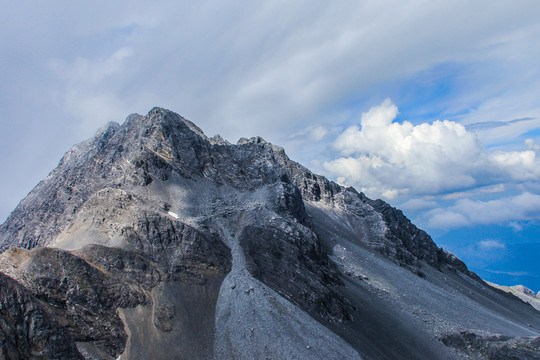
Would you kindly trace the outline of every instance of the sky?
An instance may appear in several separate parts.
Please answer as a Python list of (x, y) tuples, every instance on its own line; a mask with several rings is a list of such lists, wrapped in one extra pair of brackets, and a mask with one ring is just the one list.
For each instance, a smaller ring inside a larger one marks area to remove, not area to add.
[(207, 135), (220, 134), (233, 143), (240, 137), (260, 136), (283, 147), (291, 158), (341, 184), (355, 187), (373, 198), (381, 198), (398, 207), (441, 246), (457, 255), (483, 278), (504, 285), (522, 284), (540, 292), (540, 141), (540, 2), (536, 1), (316, 1), (97, 1), (89, 2), (57, 1), (41, 2), (0, 0), (0, 219), (5, 219), (20, 200), (56, 166), (63, 153), (110, 121), (122, 122), (131, 113), (145, 114), (155, 105), (173, 110), (200, 126)]

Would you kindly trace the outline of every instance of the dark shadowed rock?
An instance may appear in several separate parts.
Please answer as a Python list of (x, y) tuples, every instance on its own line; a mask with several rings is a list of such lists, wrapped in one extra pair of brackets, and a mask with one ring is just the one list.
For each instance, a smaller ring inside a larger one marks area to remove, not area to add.
[(30, 291), (6, 275), (0, 273), (0, 359), (20, 360), (36, 358), (43, 359), (83, 359), (78, 352), (68, 330), (56, 317), (53, 310), (48, 308), (35, 298)]
[(132, 307), (149, 301), (143, 291), (130, 284), (109, 276), (104, 272), (66, 251), (47, 248), (38, 248), (28, 251), (14, 248), (4, 254), (0, 267), (2, 271), (10, 275), (29, 290), (35, 298), (53, 307), (56, 320), (60, 323), (65, 324), (65, 328), (74, 342), (91, 342), (102, 348), (111, 356), (115, 357), (123, 352), (127, 336), (122, 323), (116, 312), (118, 307)]
[(306, 311), (315, 313), (330, 321), (342, 322), (351, 321), (354, 310), (348, 301), (338, 293), (337, 288), (343, 284), (334, 265), (322, 250), (315, 235), (308, 237), (297, 234), (286, 233), (277, 229), (262, 228), (251, 226), (246, 226), (240, 236), (240, 244), (243, 248), (248, 270), (255, 278), (260, 280), (299, 306)]

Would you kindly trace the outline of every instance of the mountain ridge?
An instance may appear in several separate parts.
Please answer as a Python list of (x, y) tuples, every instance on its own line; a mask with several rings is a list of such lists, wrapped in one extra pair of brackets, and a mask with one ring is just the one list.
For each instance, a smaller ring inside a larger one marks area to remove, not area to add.
[[(61, 159), (58, 166), (25, 197), (0, 228), (0, 271), (27, 289), (31, 295), (18, 305), (36, 301), (55, 307), (53, 317), (58, 325), (51, 333), (68, 334), (72, 347), (63, 351), (77, 351), (81, 358), (169, 358), (181, 355), (187, 358), (327, 358), (339, 350), (340, 358), (417, 359), (479, 357), (511, 351), (514, 345), (527, 356), (534, 352), (540, 328), (538, 313), (527, 305), (489, 287), (458, 258), (436, 246), (430, 236), (410, 222), (401, 211), (380, 200), (372, 200), (352, 188), (343, 187), (289, 159), (282, 148), (257, 137), (240, 139), (234, 146), (218, 136), (209, 138), (194, 124), (168, 109), (154, 108), (145, 116), (131, 114), (123, 124), (111, 123), (99, 130), (96, 136), (71, 148)], [(58, 272), (50, 265), (56, 263), (69, 272)], [(54, 347), (40, 350), (56, 355)], [(101, 279), (99, 287), (91, 278)], [(20, 337), (32, 338), (27, 332)]]
[[(384, 215), (387, 222), (397, 222), (406, 226), (393, 226), (390, 231), (397, 241), (401, 236), (395, 232), (399, 229), (406, 234), (400, 235), (413, 235), (413, 239), (418, 240), (430, 249), (424, 249), (416, 243), (410, 245), (405, 244), (406, 250), (415, 252), (419, 250), (424, 251), (411, 254), (419, 258), (425, 260), (432, 265), (437, 265), (439, 261), (454, 261), (454, 257), (437, 248), (431, 238), (424, 231), (417, 228), (404, 216), (402, 212), (379, 199), (375, 200), (368, 199), (363, 193), (359, 193), (353, 188), (343, 187), (319, 175), (314, 174), (301, 165), (290, 160), (285, 154), (283, 148), (267, 142), (259, 136), (250, 139), (240, 138), (235, 146), (228, 143), (220, 137), (215, 140), (206, 136), (199, 127), (178, 115), (179, 120), (201, 139), (215, 146), (229, 146), (233, 147), (241, 145), (254, 144), (269, 148), (278, 157), (280, 162), (290, 168), (281, 175), (291, 176), (293, 184), (299, 188), (306, 199), (317, 201), (334, 201), (333, 196), (335, 192), (347, 191), (357, 195), (364, 202), (375, 208)], [(60, 161), (57, 169), (70, 162), (72, 157), (79, 158), (86, 148), (100, 150), (111, 137), (116, 135), (122, 125), (114, 122), (110, 123), (98, 130), (93, 138), (76, 145), (65, 154)], [(25, 236), (14, 244), (19, 246), (32, 248), (37, 245), (47, 245), (47, 242), (39, 242), (40, 232), (38, 231), (37, 239)], [(9, 226), (13, 220), (11, 214), (0, 229), (0, 244), (8, 243), (5, 239), (7, 231), (6, 226), (12, 229), (16, 226)], [(126, 119), (125, 124), (127, 128), (133, 123), (139, 122), (146, 117), (137, 114), (131, 114)], [(177, 115), (165, 109), (155, 107), (149, 112), (150, 116), (161, 113), (171, 116)], [(401, 254), (394, 255), (405, 261), (414, 261), (412, 257)], [(464, 265), (457, 263), (464, 272), (472, 275)], [(162, 159), (167, 161), (167, 156), (162, 153), (155, 153)], [(202, 172), (203, 176), (208, 176), (210, 170), (204, 168)], [(142, 183), (150, 181), (147, 175), (143, 175)], [(123, 145), (118, 145), (118, 152), (122, 153)], [(17, 207), (13, 213), (24, 212)], [(71, 191), (72, 185), (67, 185), (67, 192)], [(51, 172), (47, 179), (55, 175)], [(86, 196), (83, 196), (82, 202), (86, 201)], [(33, 190), (27, 197), (32, 197)], [(77, 208), (68, 210), (76, 212)], [(111, 159), (117, 154), (113, 153)], [(41, 182), (36, 187), (40, 186)]]

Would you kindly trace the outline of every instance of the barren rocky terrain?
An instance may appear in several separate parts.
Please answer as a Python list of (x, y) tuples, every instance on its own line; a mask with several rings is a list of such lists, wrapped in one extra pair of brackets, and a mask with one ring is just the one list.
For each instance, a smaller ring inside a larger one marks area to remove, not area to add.
[(256, 137), (231, 144), (219, 137), (208, 138), (193, 123), (170, 111), (155, 107), (146, 116), (130, 115), (122, 125), (112, 123), (66, 153), (57, 167), (24, 198), (0, 229), (0, 359), (436, 359), (540, 359), (540, 312), (515, 296), (486, 284), (455, 256), (438, 247), (426, 233), (415, 226), (396, 208), (315, 174), (287, 157), (283, 149)]

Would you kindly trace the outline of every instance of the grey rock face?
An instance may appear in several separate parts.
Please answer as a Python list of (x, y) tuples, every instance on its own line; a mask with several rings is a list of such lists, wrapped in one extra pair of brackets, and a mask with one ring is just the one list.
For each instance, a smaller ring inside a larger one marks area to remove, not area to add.
[[(256, 137), (231, 144), (220, 137), (207, 138), (197, 126), (170, 111), (154, 107), (146, 116), (130, 115), (122, 125), (111, 123), (94, 137), (70, 149), (56, 168), (20, 203), (0, 229), (0, 271), (6, 274), (6, 286), (21, 295), (13, 298), (1, 292), (0, 309), (11, 309), (18, 317), (2, 314), (1, 351), (23, 358), (137, 359), (141, 358), (232, 359), (266, 358), (325, 359), (334, 356), (350, 359), (448, 359), (469, 357), (468, 337), (459, 332), (464, 328), (482, 336), (484, 346), (474, 356), (522, 349), (511, 354), (524, 359), (536, 340), (526, 339), (540, 334), (540, 318), (535, 310), (488, 287), (455, 256), (437, 247), (426, 233), (412, 224), (401, 212), (380, 200), (372, 200), (352, 188), (342, 187), (290, 160), (281, 148)], [(48, 321), (31, 320), (25, 311), (36, 308), (33, 313)], [(502, 333), (505, 340), (490, 341)]]
[(0, 358), (18, 360), (33, 358), (54, 359), (66, 358), (73, 359), (81, 359), (67, 328), (57, 321), (52, 311), (45, 306), (32, 295), (30, 291), (6, 275), (0, 272)]
[(0, 267), (2, 271), (10, 275), (29, 290), (35, 298), (48, 304), (54, 308), (54, 319), (65, 325), (65, 329), (75, 342), (88, 342), (95, 343), (113, 357), (123, 352), (127, 336), (124, 330), (122, 322), (116, 313), (116, 309), (120, 307), (131, 307), (149, 302), (142, 290), (132, 285), (113, 278), (76, 256), (62, 250), (46, 248), (38, 248), (28, 251), (14, 248), (4, 254)]
[(338, 293), (337, 288), (343, 283), (335, 266), (321, 249), (314, 234), (310, 237), (288, 233), (275, 229), (270, 229), (251, 226), (246, 226), (240, 236), (240, 244), (244, 252), (248, 270), (253, 276), (277, 291), (306, 311), (315, 313), (330, 321), (345, 322), (352, 320), (354, 308), (345, 298)]

